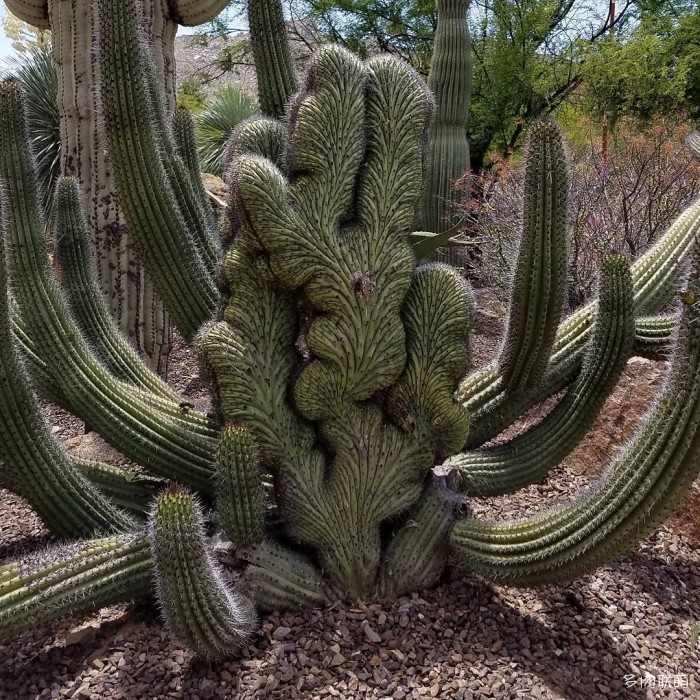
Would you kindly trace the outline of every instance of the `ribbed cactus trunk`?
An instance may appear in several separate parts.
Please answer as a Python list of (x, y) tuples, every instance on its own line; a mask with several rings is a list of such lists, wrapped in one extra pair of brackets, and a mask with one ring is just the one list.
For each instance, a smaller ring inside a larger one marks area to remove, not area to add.
[[(63, 176), (75, 177), (81, 186), (83, 209), (91, 235), (94, 258), (102, 290), (121, 329), (148, 359), (152, 368), (162, 373), (166, 370), (171, 341), (171, 327), (169, 317), (133, 246), (118, 200), (113, 166), (108, 155), (99, 94), (99, 71), (96, 11), (92, 0), (11, 0), (5, 4), (14, 14), (33, 25), (51, 28), (53, 35), (53, 57), (57, 72)], [(172, 116), (175, 106), (175, 76), (174, 41), (178, 24), (194, 25), (209, 21), (227, 5), (226, 0), (207, 0), (203, 2), (156, 0), (141, 0), (144, 22), (154, 60), (156, 78), (165, 95), (164, 108), (168, 116)]]
[(454, 223), (454, 204), (457, 194), (453, 185), (459, 177), (469, 169), (469, 147), (467, 139), (467, 130), (472, 78), (471, 45), (467, 20), (468, 0), (437, 0), (438, 24), (428, 82), (437, 100), (437, 113), (431, 128), (429, 138), (425, 184), (419, 214), (419, 229), (438, 233), (450, 229)]
[(281, 0), (248, 0), (248, 17), (251, 45), (256, 71), (260, 107), (264, 115), (276, 118), (283, 118), (288, 103), (298, 87), (296, 74), (292, 60), (282, 8)]
[[(60, 117), (63, 174), (77, 179), (81, 186), (83, 206), (93, 244), (93, 254), (102, 290), (121, 329), (149, 359), (151, 366), (159, 371), (165, 371), (171, 342), (170, 322), (161, 301), (156, 295), (152, 279), (146, 274), (137, 254), (131, 245), (125, 221), (119, 207), (112, 166), (107, 152), (98, 94), (99, 75), (96, 57), (96, 17), (91, 0), (49, 0), (49, 17), (53, 33), (53, 56), (58, 75), (58, 105)], [(158, 0), (145, 0), (143, 4), (145, 26), (149, 33), (158, 76), (165, 88), (168, 110), (174, 110), (174, 40), (178, 25), (167, 16), (167, 8)]]

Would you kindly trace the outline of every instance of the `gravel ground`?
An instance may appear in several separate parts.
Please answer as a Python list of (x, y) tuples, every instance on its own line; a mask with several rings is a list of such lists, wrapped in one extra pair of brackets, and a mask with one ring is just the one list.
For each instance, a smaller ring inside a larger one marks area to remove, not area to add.
[[(260, 630), (241, 660), (211, 665), (193, 657), (163, 630), (154, 604), (114, 606), (86, 619), (37, 629), (0, 648), (0, 700), (63, 698), (100, 699), (297, 698), (370, 698), (378, 700), (498, 698), (700, 698), (700, 654), (690, 646), (690, 624), (700, 618), (700, 517), (700, 488), (693, 488), (678, 514), (632, 553), (569, 586), (526, 590), (494, 586), (467, 574), (450, 571), (441, 587), (405, 598), (262, 617)], [(570, 497), (591, 482), (618, 445), (629, 438), (662, 381), (664, 366), (633, 359), (588, 438), (545, 481), (513, 495), (474, 503), (479, 516), (502, 518), (529, 514)], [(0, 491), (0, 562), (51, 541), (41, 524), (19, 498)], [(55, 409), (46, 408), (55, 434), (73, 450), (119, 459), (92, 434), (82, 435), (82, 423)], [(206, 394), (186, 351), (177, 346), (170, 366), (179, 368), (174, 382), (201, 401)], [(488, 333), (473, 338), (475, 360), (485, 361), (494, 353), (494, 324), (479, 323)], [(528, 422), (540, 419), (547, 407), (528, 415)]]

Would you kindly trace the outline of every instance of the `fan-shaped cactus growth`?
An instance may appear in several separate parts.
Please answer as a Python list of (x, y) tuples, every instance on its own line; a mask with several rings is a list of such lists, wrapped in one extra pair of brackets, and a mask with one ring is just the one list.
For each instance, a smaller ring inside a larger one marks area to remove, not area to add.
[[(434, 98), (420, 78), (401, 62), (381, 56), (364, 63), (340, 47), (319, 49), (283, 123), (267, 118), (239, 125), (229, 146), (230, 214), (220, 253), (201, 214), (201, 191), (188, 185), (192, 129), (180, 122), (177, 144), (157, 104), (145, 53), (138, 49), (136, 0), (97, 0), (104, 40), (101, 55), (106, 124), (126, 210), (142, 221), (156, 279), (178, 278), (166, 298), (194, 338), (211, 379), (213, 410), (207, 416), (191, 408), (120, 351), (119, 342), (91, 298), (96, 292), (80, 244), (84, 232), (71, 183), (61, 182), (59, 222), (68, 270), (63, 291), (49, 272), (16, 84), (6, 81), (0, 90), (0, 180), (8, 254), (1, 257), (12, 284), (3, 284), (0, 398), (7, 409), (21, 400), (26, 409), (0, 411), (1, 483), (26, 497), (55, 533), (76, 537), (100, 529), (100, 539), (78, 541), (0, 566), (0, 637), (119, 600), (155, 594), (169, 627), (191, 648), (213, 658), (235, 652), (248, 638), (254, 621), (248, 598), (261, 610), (326, 605), (340, 599), (401, 594), (438, 582), (448, 558), (489, 578), (527, 584), (571, 578), (634, 544), (666, 515), (700, 469), (698, 422), (700, 247), (696, 245), (669, 385), (645, 426), (594, 486), (571, 503), (518, 522), (486, 523), (455, 509), (454, 503), (472, 495), (510, 492), (539, 478), (581, 439), (634, 348), (658, 349), (674, 335), (669, 319), (651, 317), (672, 294), (678, 268), (700, 227), (700, 203), (692, 204), (657, 245), (631, 267), (616, 255), (604, 259), (599, 300), (564, 320), (559, 319), (563, 252), (564, 172), (558, 131), (547, 121), (532, 128), (519, 270), (504, 349), (493, 365), (468, 376), (469, 287), (450, 267), (416, 264), (412, 232), (423, 185), (425, 139), (434, 111)], [(85, 418), (114, 445), (160, 479), (133, 478), (104, 466), (69, 460), (37, 420), (16, 419), (35, 411), (22, 356), (37, 387)], [(496, 448), (480, 445), (540, 398), (567, 386), (569, 391), (542, 424)], [(224, 532), (244, 574), (232, 589), (209, 547), (209, 535)], [(443, 475), (462, 495), (448, 494), (433, 472)], [(145, 519), (144, 500), (158, 491)], [(189, 284), (186, 298), (175, 287)]]

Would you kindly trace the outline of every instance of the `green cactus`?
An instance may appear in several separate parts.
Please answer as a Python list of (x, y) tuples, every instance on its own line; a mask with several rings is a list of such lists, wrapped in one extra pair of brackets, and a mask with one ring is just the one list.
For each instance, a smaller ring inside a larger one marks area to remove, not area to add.
[[(620, 456), (609, 466), (600, 479), (576, 500), (531, 518), (501, 523), (490, 523), (469, 519), (456, 524), (451, 536), (452, 547), (467, 567), (492, 579), (519, 585), (541, 584), (570, 579), (611, 558), (648, 534), (668, 516), (700, 471), (698, 448), (700, 416), (700, 309), (696, 303), (685, 304), (679, 331), (679, 337), (667, 385), (646, 422)], [(693, 252), (693, 267), (688, 291), (697, 298), (700, 293), (700, 245), (696, 245)]]
[[(148, 356), (151, 367), (161, 372), (166, 372), (171, 342), (171, 322), (155, 292), (154, 280), (146, 273), (132, 242), (140, 240), (140, 235), (124, 224), (124, 217), (118, 202), (115, 174), (106, 151), (106, 136), (99, 105), (98, 82), (99, 67), (94, 48), (99, 45), (96, 9), (92, 0), (10, 0), (6, 4), (14, 15), (34, 26), (52, 30), (51, 51), (57, 86), (56, 104), (60, 126), (60, 169), (62, 175), (73, 177), (79, 182), (83, 214), (88, 226), (91, 256), (94, 261), (99, 284), (117, 323), (139, 352)], [(154, 79), (163, 95), (164, 109), (169, 119), (175, 108), (175, 80), (174, 45), (178, 24), (192, 26), (210, 21), (226, 6), (228, 0), (208, 0), (197, 2), (190, 0), (141, 0), (139, 17), (149, 52), (154, 57)]]
[(455, 224), (454, 204), (459, 197), (454, 188), (455, 183), (470, 167), (469, 147), (467, 133), (471, 93), (472, 69), (471, 43), (467, 21), (467, 11), (471, 0), (436, 0), (438, 20), (428, 82), (436, 97), (437, 103), (436, 117), (432, 125), (429, 138), (425, 186), (419, 208), (419, 227), (426, 231), (439, 233), (449, 229)]
[[(247, 643), (254, 618), (248, 595), (261, 610), (327, 605), (344, 598), (405, 594), (439, 581), (448, 558), (491, 579), (533, 584), (575, 577), (637, 541), (665, 516), (700, 469), (696, 430), (700, 408), (700, 243), (694, 244), (694, 267), (668, 388), (643, 429), (597, 483), (572, 503), (519, 522), (484, 523), (458, 507), (470, 495), (509, 492), (542, 476), (581, 439), (635, 347), (657, 355), (674, 337), (672, 318), (655, 316), (674, 294), (678, 267), (700, 230), (700, 202), (693, 203), (658, 243), (630, 268), (615, 255), (605, 259), (599, 300), (560, 321), (564, 177), (559, 139), (551, 123), (536, 124), (530, 148), (518, 284), (527, 304), (515, 297), (504, 351), (492, 365), (468, 376), (469, 287), (448, 265), (416, 265), (414, 219), (424, 180), (424, 145), (435, 106), (429, 89), (405, 64), (383, 55), (364, 63), (338, 46), (319, 49), (284, 122), (256, 120), (240, 125), (229, 144), (227, 171), (233, 193), (218, 265), (207, 250), (202, 191), (193, 183), (191, 131), (185, 119), (171, 134), (150, 69), (137, 42), (137, 0), (97, 0), (101, 23), (108, 128), (122, 178), (133, 180), (123, 191), (124, 211), (153, 218), (146, 234), (160, 277), (188, 270), (203, 299), (175, 299), (176, 313), (185, 314), (211, 380), (214, 407), (207, 417), (148, 385), (149, 375), (119, 375), (130, 361), (105, 355), (106, 345), (116, 348), (92, 304), (69, 292), (73, 313), (48, 267), (17, 90), (13, 82), (0, 84), (0, 177), (8, 190), (3, 202), (15, 299), (3, 295), (5, 339), (0, 344), (0, 368), (12, 385), (0, 387), (5, 404), (30, 394), (17, 354), (23, 355), (35, 384), (68, 406), (142, 467), (176, 485), (65, 457), (55, 443), (50, 456), (38, 423), (0, 417), (1, 473), (42, 494), (36, 506), (40, 514), (73, 510), (71, 537), (95, 527), (129, 533), (69, 545), (31, 559), (0, 565), (0, 636), (118, 600), (155, 594), (170, 628), (191, 648), (210, 658), (234, 653)], [(481, 445), (541, 398), (566, 387), (567, 394), (540, 425), (494, 448)], [(63, 227), (76, 237), (76, 253), (65, 255), (84, 297), (96, 294), (79, 247), (80, 222), (65, 205)], [(208, 536), (222, 537), (222, 528), (244, 574), (232, 590), (215, 560)], [(138, 521), (146, 500), (160, 488), (146, 527)], [(88, 495), (94, 512), (74, 510)], [(176, 262), (158, 258), (178, 250), (185, 256)], [(82, 333), (101, 334), (93, 350)], [(172, 295), (182, 292), (181, 280), (173, 280)]]
[(250, 41), (256, 72), (258, 88), (258, 99), (263, 115), (278, 119), (285, 115), (287, 106), (297, 89), (297, 78), (292, 60), (281, 0), (248, 0), (247, 5)]
[(202, 512), (191, 495), (181, 490), (171, 489), (163, 493), (154, 505), (150, 519), (148, 537), (156, 573), (156, 585), (159, 603), (166, 621), (177, 637), (192, 649), (207, 657), (216, 658), (229, 655), (242, 647), (253, 629), (255, 616), (252, 605), (245, 597), (230, 590), (207, 547)]
[(447, 476), (455, 469), (461, 478), (461, 488), (470, 494), (483, 496), (512, 492), (533, 482), (544, 476), (580, 442), (594, 422), (604, 402), (614, 388), (632, 350), (634, 335), (634, 325), (631, 276), (626, 261), (618, 256), (607, 256), (603, 262), (599, 309), (592, 336), (588, 344), (581, 371), (565, 397), (543, 421), (505, 444), (460, 454), (450, 458), (439, 467), (439, 474)]
[(143, 535), (126, 534), (120, 536), (62, 544), (27, 556), (0, 568), (0, 640), (4, 640), (41, 623), (45, 624), (67, 616), (80, 615), (119, 602), (149, 597), (152, 589), (152, 562), (147, 540)]
[(262, 476), (259, 466), (259, 459), (251, 431), (243, 424), (230, 423), (222, 431), (218, 449), (216, 478), (217, 510), (224, 530), (233, 543), (239, 547), (247, 547), (261, 540), (264, 532), (264, 494)]
[(91, 348), (103, 363), (116, 377), (170, 401), (181, 401), (177, 394), (156, 374), (147, 368), (134, 348), (120, 331), (99, 288), (89, 252), (89, 236), (80, 203), (80, 198), (76, 182), (71, 178), (62, 178), (58, 183), (55, 200), (57, 256), (62, 275), (62, 285), (69, 308)]
[(513, 394), (539, 385), (546, 370), (564, 302), (567, 254), (566, 225), (568, 180), (561, 136), (556, 126), (548, 119), (541, 119), (531, 126), (525, 151), (526, 165), (524, 180), (524, 204), (522, 232), (512, 286), (508, 324), (498, 365), (506, 394)]

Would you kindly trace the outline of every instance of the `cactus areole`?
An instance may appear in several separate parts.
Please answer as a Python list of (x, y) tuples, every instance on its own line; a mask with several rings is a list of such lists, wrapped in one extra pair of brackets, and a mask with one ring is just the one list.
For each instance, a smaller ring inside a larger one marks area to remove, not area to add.
[[(492, 365), (468, 375), (469, 285), (448, 265), (416, 263), (411, 240), (424, 183), (425, 145), (436, 105), (430, 89), (407, 65), (383, 55), (364, 62), (342, 48), (327, 45), (316, 52), (282, 123), (267, 117), (239, 125), (229, 145), (230, 216), (220, 232), (214, 231), (192, 168), (181, 154), (154, 87), (152, 66), (139, 44), (136, 0), (97, 0), (104, 118), (123, 210), (139, 232), (144, 257), (170, 311), (196, 346), (211, 384), (213, 409), (206, 415), (159, 380), (122, 344), (109, 314), (95, 302), (96, 286), (84, 247), (85, 227), (74, 182), (63, 180), (59, 186), (57, 228), (65, 276), (62, 288), (49, 268), (18, 86), (11, 79), (0, 84), (1, 282), (0, 317), (0, 483), (24, 497), (63, 544), (0, 565), (0, 638), (118, 601), (155, 596), (168, 627), (190, 648), (211, 659), (237, 653), (255, 630), (255, 611), (329, 605), (337, 600), (400, 595), (434, 585), (448, 561), (493, 580), (526, 586), (571, 579), (632, 546), (666, 517), (700, 470), (700, 308), (691, 302), (682, 309), (669, 381), (644, 426), (596, 483), (575, 500), (524, 520), (486, 523), (463, 508), (470, 496), (512, 492), (541, 478), (576, 445), (591, 424), (631, 353), (649, 346), (654, 353), (674, 332), (669, 317), (652, 317), (672, 295), (680, 259), (693, 261), (686, 299), (700, 299), (700, 247), (693, 244), (700, 222), (700, 202), (693, 203), (654, 247), (631, 267), (618, 255), (604, 258), (598, 300), (565, 320), (560, 317), (565, 255), (566, 172), (559, 132), (549, 120), (537, 123), (529, 134), (522, 240), (504, 348)], [(81, 417), (144, 469), (138, 476), (66, 455), (43, 424), (32, 388)], [(567, 386), (570, 390), (539, 426), (494, 447), (483, 444), (535, 402)], [(209, 544), (212, 533), (225, 536), (244, 573), (233, 588)], [(183, 13), (202, 4), (182, 2)]]

